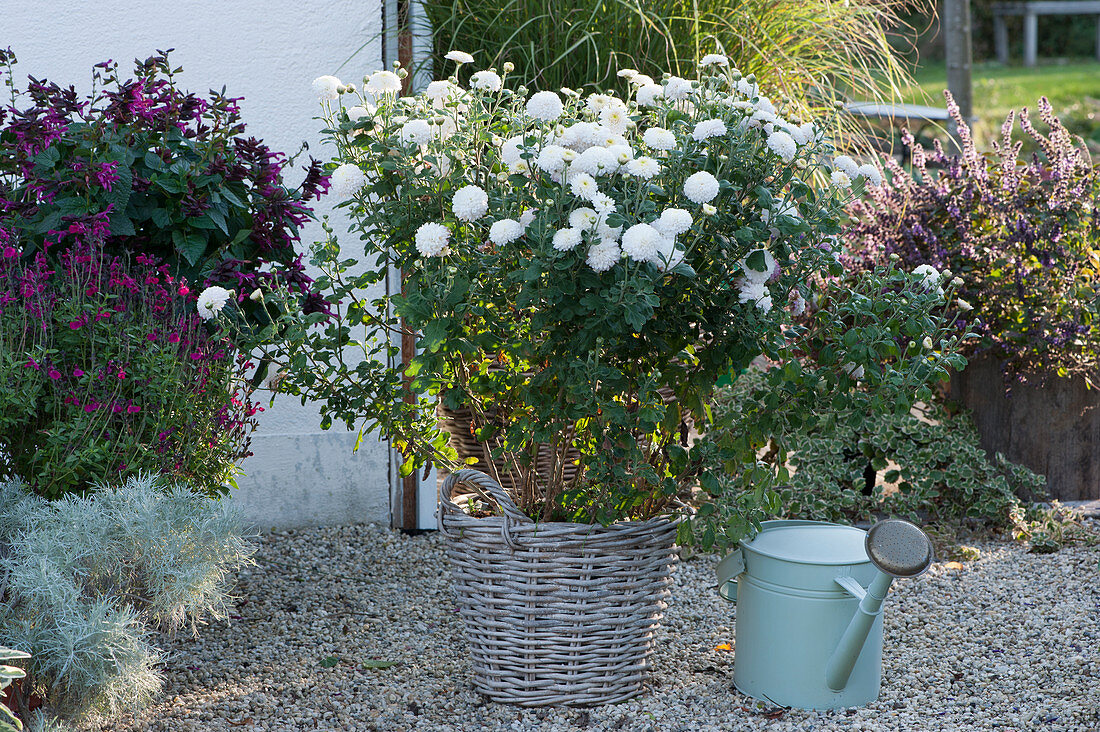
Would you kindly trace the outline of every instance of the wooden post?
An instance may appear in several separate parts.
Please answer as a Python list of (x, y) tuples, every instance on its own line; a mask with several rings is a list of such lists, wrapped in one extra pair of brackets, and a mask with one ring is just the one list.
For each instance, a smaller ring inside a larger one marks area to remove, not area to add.
[(999, 14), (995, 14), (993, 19), (994, 25), (994, 35), (996, 55), (999, 63), (1006, 65), (1009, 63), (1009, 46), (1006, 16)]
[[(944, 33), (948, 88), (959, 107), (962, 117), (968, 121), (973, 118), (972, 88), (971, 16), (969, 0), (944, 0)], [(949, 123), (949, 131), (953, 137), (958, 135), (954, 123)]]
[(1037, 63), (1037, 14), (1029, 10), (1024, 14), (1024, 65), (1027, 67), (1034, 67)]

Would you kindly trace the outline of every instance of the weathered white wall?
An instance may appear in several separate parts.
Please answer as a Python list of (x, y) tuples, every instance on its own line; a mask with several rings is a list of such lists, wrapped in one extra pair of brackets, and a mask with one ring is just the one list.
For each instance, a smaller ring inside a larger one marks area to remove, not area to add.
[[(310, 81), (323, 73), (359, 82), (364, 74), (381, 67), (381, 0), (113, 0), (0, 0), (0, 45), (12, 47), (19, 59), (18, 74), (49, 79), (88, 92), (92, 65), (111, 57), (125, 67), (135, 58), (146, 58), (159, 49), (174, 48), (173, 63), (184, 67), (180, 85), (196, 93), (225, 86), (230, 96), (243, 96), (242, 111), (249, 132), (278, 150), (293, 154), (305, 140), (314, 156), (323, 157)], [(233, 499), (258, 528), (373, 521), (389, 522), (389, 466), (387, 446), (371, 438), (353, 455), (354, 436), (336, 428), (321, 433), (317, 411), (283, 398), (265, 413), (253, 441), (254, 456), (245, 461), (240, 486)], [(302, 241), (309, 242), (320, 232), (318, 226), (304, 232)], [(288, 182), (296, 186), (302, 176), (289, 171)], [(342, 218), (334, 218), (337, 232), (347, 228)], [(339, 72), (338, 67), (366, 44)], [(323, 205), (317, 213), (330, 213)]]

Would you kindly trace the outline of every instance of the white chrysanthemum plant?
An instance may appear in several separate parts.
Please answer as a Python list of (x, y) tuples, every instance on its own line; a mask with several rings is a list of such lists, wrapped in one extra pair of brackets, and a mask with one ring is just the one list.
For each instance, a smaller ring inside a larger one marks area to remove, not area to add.
[[(411, 96), (399, 96), (404, 70), (374, 72), (360, 88), (323, 77), (314, 84), (334, 151), (332, 193), (352, 215), (373, 275), (348, 276), (356, 266), (331, 238), (314, 252), (347, 317), (313, 348), (326, 355), (357, 342), (385, 368), (392, 330), (416, 333), (419, 353), (398, 378), (349, 367), (340, 386), (332, 358), (309, 371), (300, 363), (282, 383), (328, 400), (329, 417), (386, 431), (408, 457), (407, 471), (431, 461), (456, 467), (459, 461), (435, 422), (435, 400), (472, 409), (475, 433), (501, 469), (517, 473), (520, 506), (536, 518), (607, 522), (669, 514), (696, 486), (715, 492), (724, 473), (751, 474), (764, 497), (765, 471), (757, 470), (755, 448), (773, 436), (779, 413), (744, 416), (748, 438), (720, 440), (707, 404), (718, 379), (764, 356), (788, 374), (775, 388), (794, 415), (800, 397), (870, 388), (885, 369), (857, 347), (824, 358), (833, 376), (808, 378), (797, 356), (819, 328), (806, 318), (807, 303), (827, 304), (826, 283), (840, 272), (836, 239), (842, 208), (851, 197), (882, 180), (878, 169), (837, 154), (814, 120), (785, 119), (781, 107), (717, 53), (704, 57), (699, 78), (655, 77), (624, 69), (633, 89), (629, 98), (562, 90), (529, 90), (509, 77), (510, 69), (478, 69), (471, 55), (453, 51), (456, 72)], [(354, 287), (380, 282), (386, 269), (402, 273), (402, 291), (371, 300)], [(842, 366), (857, 361), (868, 375), (859, 383)], [(924, 307), (918, 287), (909, 304)], [(405, 385), (421, 400), (410, 407)]]

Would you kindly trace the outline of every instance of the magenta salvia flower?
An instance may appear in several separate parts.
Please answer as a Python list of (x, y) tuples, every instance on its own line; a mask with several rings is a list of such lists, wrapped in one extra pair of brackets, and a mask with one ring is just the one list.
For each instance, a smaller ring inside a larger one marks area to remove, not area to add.
[[(159, 471), (198, 490), (220, 493), (233, 463), (248, 454), (248, 439), (258, 410), (245, 386), (246, 357), (233, 358), (220, 336), (207, 332), (192, 304), (164, 285), (171, 276), (168, 266), (146, 255), (130, 264), (118, 257), (107, 257), (93, 247), (79, 243), (62, 252), (54, 264), (39, 252), (28, 261), (0, 260), (0, 352), (23, 349), (20, 361), (27, 366), (0, 386), (17, 394), (30, 393), (19, 383), (35, 384), (38, 402), (22, 404), (15, 428), (0, 433), (0, 451), (9, 457), (15, 472), (35, 490), (48, 497), (86, 488), (83, 476), (108, 476), (120, 462), (130, 471)], [(79, 471), (63, 468), (71, 455), (79, 456)], [(50, 361), (43, 368), (39, 352), (50, 352)], [(25, 286), (31, 297), (20, 297)], [(157, 444), (152, 452), (143, 446)]]

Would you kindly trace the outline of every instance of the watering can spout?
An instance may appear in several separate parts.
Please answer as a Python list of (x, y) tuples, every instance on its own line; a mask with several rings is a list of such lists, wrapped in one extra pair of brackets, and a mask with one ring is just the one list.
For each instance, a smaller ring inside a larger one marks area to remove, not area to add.
[(893, 580), (891, 576), (880, 571), (868, 587), (856, 611), (826, 666), (826, 682), (830, 689), (837, 691), (843, 690), (847, 684), (853, 669), (875, 620), (881, 612), (883, 602)]
[(877, 522), (868, 532), (865, 543), (868, 556), (879, 571), (864, 593), (857, 609), (826, 666), (825, 680), (830, 690), (839, 691), (845, 688), (872, 626), (881, 611), (884, 600), (895, 577), (914, 577), (925, 571), (933, 560), (933, 550), (930, 540), (919, 528), (909, 522), (894, 519)]

